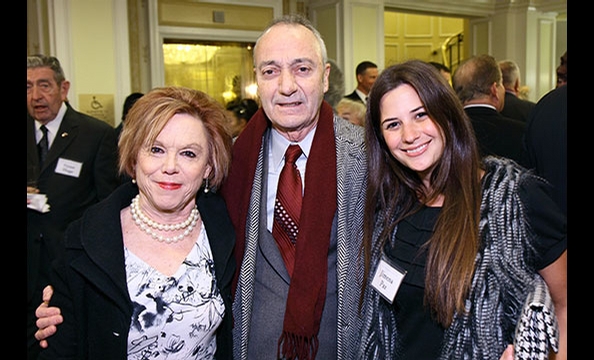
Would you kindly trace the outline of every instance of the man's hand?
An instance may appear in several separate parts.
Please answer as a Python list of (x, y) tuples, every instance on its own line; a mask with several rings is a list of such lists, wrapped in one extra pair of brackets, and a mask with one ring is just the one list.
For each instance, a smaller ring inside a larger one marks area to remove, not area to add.
[(53, 294), (53, 288), (49, 285), (43, 289), (43, 302), (38, 307), (35, 312), (37, 319), (36, 324), (38, 328), (37, 332), (35, 333), (35, 337), (39, 342), (40, 346), (43, 348), (47, 348), (48, 344), (46, 339), (57, 331), (57, 325), (63, 322), (63, 318), (60, 309), (57, 307), (49, 307), (49, 302)]

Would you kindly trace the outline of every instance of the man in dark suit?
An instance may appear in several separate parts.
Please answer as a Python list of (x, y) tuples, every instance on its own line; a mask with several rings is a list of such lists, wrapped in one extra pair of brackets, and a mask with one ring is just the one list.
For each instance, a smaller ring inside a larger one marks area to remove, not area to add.
[(502, 115), (521, 121), (526, 122), (530, 113), (534, 107), (536, 103), (521, 98), (520, 95), (521, 86), (520, 71), (518, 66), (513, 60), (503, 60), (498, 62), (502, 73), (502, 82), (505, 89), (505, 97), (504, 106), (501, 112)]
[[(69, 223), (81, 216), (84, 210), (89, 206), (108, 196), (118, 186), (117, 167), (117, 150), (115, 130), (107, 123), (77, 111), (66, 105), (66, 101), (70, 84), (65, 78), (60, 63), (55, 57), (41, 55), (27, 56), (27, 164), (28, 194), (46, 194), (49, 212), (30, 209), (28, 199), (27, 220), (27, 331), (28, 359), (35, 359), (39, 351), (39, 346), (34, 334), (37, 329), (35, 322), (35, 310), (42, 298), (42, 290), (48, 282), (48, 271), (51, 262), (57, 254), (57, 245), (61, 241), (65, 230)], [(41, 147), (46, 144), (46, 155), (41, 155)], [(36, 177), (36, 183), (34, 187), (28, 182)]]
[(528, 121), (525, 139), (528, 165), (552, 184), (553, 190), (552, 196), (562, 210), (567, 214), (567, 97), (567, 84), (565, 83), (543, 96), (538, 102)]
[(370, 61), (363, 61), (357, 65), (356, 70), (356, 74), (357, 86), (355, 90), (351, 93), (345, 96), (345, 97), (355, 101), (359, 101), (366, 105), (367, 97), (370, 91), (372, 86), (376, 79), (378, 75), (378, 68), (376, 64)]
[(115, 128), (116, 135), (116, 139), (119, 139), (119, 137), (123, 128), (126, 116), (129, 111), (134, 104), (138, 99), (144, 95), (143, 93), (139, 92), (133, 92), (127, 96), (124, 102), (121, 120), (120, 124)]
[(502, 76), (500, 67), (494, 58), (489, 55), (479, 55), (470, 58), (461, 63), (456, 70), (452, 78), (453, 87), (464, 106), (466, 112), (470, 118), (476, 135), (482, 156), (490, 155), (503, 156), (514, 160), (520, 164), (525, 165), (523, 150), (523, 139), (526, 123), (503, 116), (500, 112), (504, 105), (505, 97), (505, 90), (502, 84)]

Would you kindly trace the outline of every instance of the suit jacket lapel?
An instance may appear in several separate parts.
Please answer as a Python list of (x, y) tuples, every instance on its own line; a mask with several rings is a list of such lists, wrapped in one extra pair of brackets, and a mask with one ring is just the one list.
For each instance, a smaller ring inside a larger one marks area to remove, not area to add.
[(27, 115), (27, 165), (39, 165), (39, 157), (37, 148), (37, 144), (35, 136), (35, 131), (36, 131), (34, 123), (34, 119), (29, 115)]
[[(67, 242), (66, 246), (82, 246), (86, 249), (88, 257), (78, 257), (71, 265), (87, 278), (104, 290), (124, 312), (131, 311), (130, 304), (130, 299), (127, 288), (124, 261), (123, 239), (121, 231), (120, 210), (128, 205), (133, 197), (138, 193), (136, 187), (129, 183), (115, 190), (111, 201), (100, 203), (94, 207), (87, 210), (81, 219), (84, 231), (80, 235), (80, 245), (74, 245)], [(114, 226), (105, 226), (106, 223), (114, 224)]]
[[(288, 284), (290, 283), (290, 278), (276, 241), (273, 237), (271, 232), (267, 230), (266, 191), (264, 190), (262, 194), (259, 228), (259, 235), (258, 248), (263, 257), (283, 280)], [(264, 183), (264, 189), (268, 188)]]
[(76, 137), (79, 130), (78, 124), (76, 122), (76, 115), (72, 109), (68, 108), (65, 114), (59, 129), (50, 148), (45, 162), (41, 172), (43, 172), (47, 166), (59, 157)]

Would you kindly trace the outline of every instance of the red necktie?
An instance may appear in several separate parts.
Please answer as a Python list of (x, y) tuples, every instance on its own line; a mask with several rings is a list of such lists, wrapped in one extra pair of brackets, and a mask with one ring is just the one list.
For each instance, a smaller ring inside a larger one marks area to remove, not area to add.
[(285, 163), (280, 175), (274, 209), (273, 235), (278, 245), (290, 277), (293, 271), (295, 255), (295, 245), (297, 236), (299, 229), (299, 223), (302, 201), (302, 184), (300, 174), (296, 162), (302, 152), (301, 148), (297, 145), (290, 145), (285, 154)]

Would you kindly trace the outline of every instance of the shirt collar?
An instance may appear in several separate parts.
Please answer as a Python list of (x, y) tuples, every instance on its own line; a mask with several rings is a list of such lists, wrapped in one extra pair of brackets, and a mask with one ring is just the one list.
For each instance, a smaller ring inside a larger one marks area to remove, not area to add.
[[(53, 120), (51, 120), (45, 125), (48, 130), (48, 143), (51, 145), (53, 142), (53, 140), (57, 134), (64, 116), (67, 109), (67, 105), (63, 102), (57, 115)], [(35, 126), (38, 140), (41, 139), (42, 133), (40, 129), (42, 124), (35, 119)]]
[(365, 104), (366, 104), (366, 100), (368, 95), (366, 95), (361, 91), (359, 89), (355, 89), (356, 92), (363, 102)]
[[(57, 134), (58, 131), (64, 116), (67, 109), (67, 106), (63, 102), (57, 115), (53, 120), (51, 120), (45, 125), (49, 132), (53, 134)], [(40, 128), (42, 124), (36, 120), (35, 119), (35, 124), (36, 130), (40, 131)]]
[(493, 106), (489, 104), (469, 104), (464, 106), (464, 109), (468, 108), (477, 107), (485, 107), (490, 108), (497, 111), (497, 109)]
[(309, 132), (301, 142), (295, 143), (291, 142), (280, 134), (276, 129), (272, 128), (271, 139), (271, 145), (272, 159), (274, 167), (277, 168), (281, 166), (284, 155), (289, 145), (293, 144), (297, 144), (301, 147), (302, 151), (306, 158), (308, 157), (310, 152), (313, 140), (314, 135), (317, 127)]

